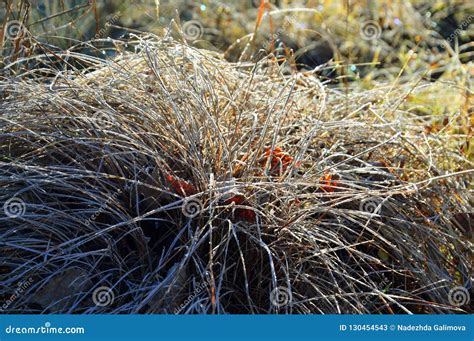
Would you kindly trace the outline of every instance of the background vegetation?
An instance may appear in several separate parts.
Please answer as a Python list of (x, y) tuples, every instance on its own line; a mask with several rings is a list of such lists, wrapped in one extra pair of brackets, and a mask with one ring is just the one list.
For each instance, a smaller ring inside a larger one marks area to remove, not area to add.
[(0, 301), (3, 312), (92, 313), (472, 313), (472, 303), (464, 298), (472, 292), (473, 177), (473, 7), (468, 1), (166, 1), (4, 0), (1, 4), (0, 141), (0, 221)]

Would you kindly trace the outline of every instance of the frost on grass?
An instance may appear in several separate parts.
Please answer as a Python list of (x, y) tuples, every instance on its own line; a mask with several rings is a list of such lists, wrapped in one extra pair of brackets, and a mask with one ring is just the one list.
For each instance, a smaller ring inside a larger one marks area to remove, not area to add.
[[(450, 288), (467, 284), (471, 281), (472, 216), (468, 185), (472, 177), (472, 164), (437, 136), (425, 136), (423, 119), (399, 108), (404, 96), (425, 84), (383, 85), (371, 91), (342, 93), (324, 86), (309, 72), (287, 76), (270, 56), (257, 63), (226, 63), (220, 55), (192, 48), (175, 41), (148, 36), (134, 39), (135, 53), (124, 52), (115, 59), (104, 61), (78, 54), (67, 56), (85, 68), (44, 79), (49, 59), (45, 55), (42, 68), (17, 77), (21, 82), (0, 81), (0, 204), (17, 197), (23, 204), (21, 216), (0, 214), (0, 297), (7, 299), (14, 294), (16, 284), (31, 276), (32, 284), (9, 304), (7, 312), (92, 313), (346, 313), (444, 313), (468, 311), (468, 307), (452, 306), (448, 300)], [(112, 298), (107, 304), (93, 304), (93, 291), (104, 286)], [(63, 282), (59, 294), (50, 284)]]

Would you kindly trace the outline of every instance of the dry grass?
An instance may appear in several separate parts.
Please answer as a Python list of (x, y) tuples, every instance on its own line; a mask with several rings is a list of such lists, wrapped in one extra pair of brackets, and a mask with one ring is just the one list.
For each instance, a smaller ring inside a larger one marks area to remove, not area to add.
[[(7, 307), (9, 312), (90, 313), (445, 313), (472, 311), (470, 307), (450, 306), (447, 295), (452, 286), (471, 286), (472, 262), (472, 187), (472, 163), (437, 135), (424, 135), (425, 118), (399, 108), (406, 95), (431, 86), (424, 83), (381, 86), (372, 91), (341, 93), (322, 85), (310, 72), (287, 75), (270, 56), (256, 64), (230, 64), (219, 55), (194, 48), (167, 37), (146, 36), (127, 42), (137, 53), (122, 52), (117, 59), (104, 61), (79, 54), (68, 54), (67, 60), (84, 68), (60, 73), (41, 55), (43, 68), (26, 75), (15, 75), (21, 82), (0, 81), (0, 204), (17, 197), (25, 212), (17, 217), (0, 214), (1, 296), (11, 297), (17, 283), (31, 277), (33, 283)], [(111, 289), (115, 299), (105, 307), (95, 305), (91, 299), (94, 289), (105, 286)], [(271, 292), (277, 287), (288, 288), (292, 300), (281, 307), (271, 303)], [(184, 213), (192, 201), (200, 206), (191, 216)], [(117, 48), (123, 51), (124, 42), (115, 41)], [(54, 80), (40, 74), (56, 73)]]

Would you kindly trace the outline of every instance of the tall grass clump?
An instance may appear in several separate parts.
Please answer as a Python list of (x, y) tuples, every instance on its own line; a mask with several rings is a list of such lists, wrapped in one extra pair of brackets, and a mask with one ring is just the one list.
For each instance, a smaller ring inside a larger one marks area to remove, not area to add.
[[(468, 305), (456, 306), (449, 298), (452, 287), (472, 288), (472, 162), (437, 135), (424, 135), (425, 119), (399, 107), (406, 97), (430, 85), (422, 82), (380, 86), (372, 90), (344, 92), (324, 86), (311, 72), (287, 74), (271, 55), (256, 63), (229, 63), (219, 54), (196, 49), (169, 37), (139, 36), (126, 43), (116, 40), (117, 58), (104, 60), (74, 52), (54, 55), (82, 68), (53, 68), (50, 53), (37, 57), (44, 67), (15, 75), (17, 81), (0, 80), (0, 238), (0, 295), (6, 300), (15, 296), (4, 310), (13, 313), (299, 313), (459, 313), (472, 311)], [(108, 291), (108, 304), (98, 304), (96, 291), (104, 286)], [(31, 284), (19, 295), (15, 288), (31, 277)], [(13, 62), (4, 71), (16, 69)]]

